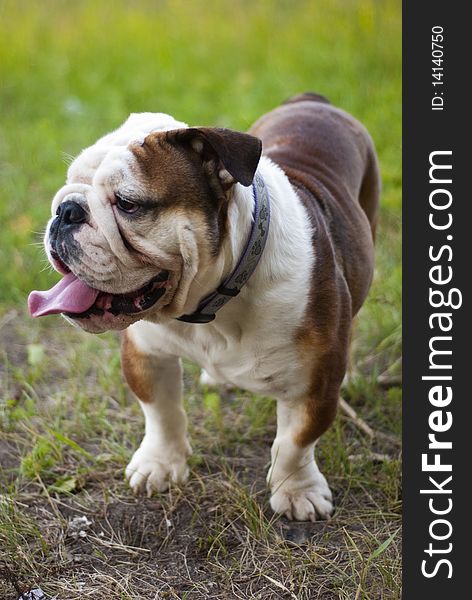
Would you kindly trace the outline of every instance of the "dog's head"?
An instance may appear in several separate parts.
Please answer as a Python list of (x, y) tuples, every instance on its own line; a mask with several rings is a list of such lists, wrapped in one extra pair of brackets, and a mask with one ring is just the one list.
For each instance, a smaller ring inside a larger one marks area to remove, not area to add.
[(31, 293), (29, 303), (33, 317), (62, 312), (87, 331), (100, 332), (111, 329), (122, 329), (142, 318), (176, 317), (183, 314), (190, 287), (199, 274), (209, 271), (219, 255), (226, 231), (228, 203), (235, 183), (250, 186), (260, 158), (261, 142), (255, 137), (227, 129), (209, 128), (190, 128), (167, 115), (146, 113), (132, 116), (118, 129), (82, 152), (70, 166), (66, 185), (59, 190), (52, 202), (52, 217), (47, 226), (45, 245), (50, 262), (64, 277), (51, 291)]

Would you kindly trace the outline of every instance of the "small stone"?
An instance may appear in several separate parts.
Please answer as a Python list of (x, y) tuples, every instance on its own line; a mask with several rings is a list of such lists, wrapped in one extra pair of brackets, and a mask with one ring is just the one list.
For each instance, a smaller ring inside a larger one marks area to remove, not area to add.
[(32, 588), (31, 590), (22, 594), (18, 600), (47, 600), (47, 596), (45, 594), (41, 589), (42, 588)]

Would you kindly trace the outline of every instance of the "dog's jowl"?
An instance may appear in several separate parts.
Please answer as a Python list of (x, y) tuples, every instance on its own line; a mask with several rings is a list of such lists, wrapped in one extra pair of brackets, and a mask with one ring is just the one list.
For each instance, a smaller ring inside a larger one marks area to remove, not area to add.
[(28, 305), (33, 316), (61, 313), (88, 332), (122, 329), (122, 370), (145, 415), (145, 434), (125, 473), (134, 491), (164, 491), (173, 482), (183, 483), (189, 475), (187, 460), (191, 452), (182, 397), (182, 356), (201, 365), (205, 380), (229, 384), (277, 399), (277, 433), (272, 448), (272, 461), (268, 476), (273, 510), (297, 521), (328, 518), (333, 509), (331, 491), (314, 458), (315, 443), (334, 419), (346, 365), (352, 320), (367, 295), (373, 272), (373, 242), (378, 209), (379, 177), (373, 144), (363, 125), (316, 94), (299, 95), (259, 119), (247, 134), (220, 128), (190, 127), (162, 113), (133, 114), (122, 126), (82, 152), (70, 166), (66, 184), (56, 193), (45, 238), (46, 251), (53, 266), (64, 276), (51, 291), (31, 293)]

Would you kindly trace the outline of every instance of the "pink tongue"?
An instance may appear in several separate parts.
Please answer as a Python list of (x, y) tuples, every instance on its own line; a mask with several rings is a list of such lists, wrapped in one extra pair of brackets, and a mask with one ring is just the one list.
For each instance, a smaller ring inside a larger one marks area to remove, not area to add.
[(66, 275), (52, 288), (46, 291), (35, 291), (31, 292), (28, 298), (28, 306), (30, 313), (33, 317), (37, 317), (65, 312), (72, 313), (81, 313), (89, 309), (94, 303), (100, 291), (88, 286), (71, 272)]

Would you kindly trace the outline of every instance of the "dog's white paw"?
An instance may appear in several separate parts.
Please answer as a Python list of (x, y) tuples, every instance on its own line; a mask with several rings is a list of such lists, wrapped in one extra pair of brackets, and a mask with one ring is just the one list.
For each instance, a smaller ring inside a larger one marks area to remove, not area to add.
[(318, 470), (316, 480), (304, 486), (295, 480), (291, 483), (290, 478), (278, 486), (273, 486), (273, 492), (270, 502), (272, 508), (276, 513), (285, 515), (289, 520), (306, 521), (315, 521), (321, 519), (329, 519), (333, 511), (332, 493), (324, 476)]
[(192, 453), (188, 444), (184, 451), (180, 452), (166, 450), (164, 452), (155, 447), (143, 443), (140, 448), (136, 451), (126, 469), (125, 474), (130, 486), (135, 494), (145, 492), (149, 498), (153, 492), (164, 492), (169, 488), (171, 483), (182, 484), (188, 479), (189, 471), (187, 461), (187, 457)]

